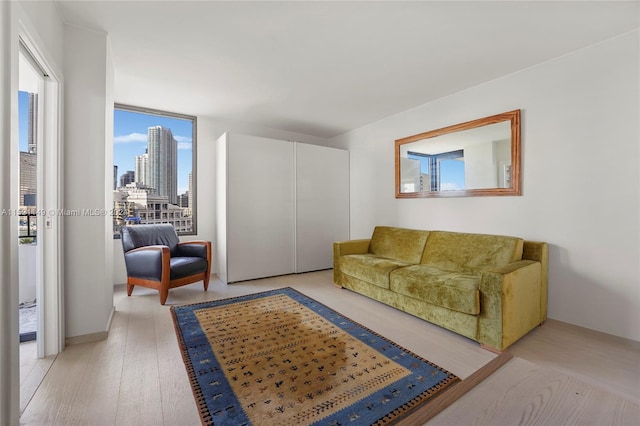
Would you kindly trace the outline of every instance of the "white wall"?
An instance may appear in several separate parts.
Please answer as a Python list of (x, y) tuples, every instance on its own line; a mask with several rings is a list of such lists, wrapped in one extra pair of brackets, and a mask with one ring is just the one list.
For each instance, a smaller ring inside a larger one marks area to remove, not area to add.
[[(332, 139), (330, 145), (349, 149), (351, 161), (351, 238), (369, 237), (374, 225), (392, 225), (416, 228), (517, 235), (528, 239), (546, 241), (550, 246), (549, 317), (635, 340), (640, 340), (640, 271), (638, 266), (640, 257), (639, 100), (639, 32), (635, 31), (557, 59), (484, 84), (390, 117)], [(522, 109), (522, 152), (523, 194), (519, 197), (492, 197), (421, 199), (394, 199), (394, 139), (518, 108)]]
[(18, 248), (19, 258), (19, 303), (32, 302), (36, 299), (36, 276), (37, 254), (37, 248), (36, 244), (19, 244)]
[[(65, 209), (111, 209), (110, 198), (112, 183), (112, 174), (105, 171), (108, 163), (112, 164), (111, 158), (113, 125), (108, 117), (113, 115), (112, 85), (113, 81), (107, 34), (66, 26), (64, 31), (65, 117), (64, 171)], [(107, 332), (109, 319), (113, 308), (112, 226), (110, 216), (69, 216), (64, 218), (64, 253), (66, 338)]]
[[(17, 219), (4, 215), (0, 217), (0, 301), (0, 345), (2, 349), (0, 353), (0, 424), (17, 425), (19, 417), (20, 380), (19, 373), (18, 284), (18, 274)], [(18, 196), (10, 184), (18, 174), (15, 160), (17, 139), (15, 124), (17, 120), (14, 112), (17, 104), (18, 72), (18, 51), (15, 42), (17, 38), (16, 24), (12, 11), (13, 3), (0, 2), (0, 76), (0, 141), (0, 174), (2, 185), (0, 191), (0, 209), (18, 208)]]
[[(197, 200), (197, 235), (181, 237), (181, 241), (200, 239), (216, 242), (215, 227), (215, 186), (216, 182), (215, 175), (215, 143), (222, 134), (226, 132), (238, 133), (268, 138), (295, 141), (319, 145), (327, 145), (327, 139), (291, 132), (263, 127), (223, 121), (208, 117), (197, 117), (197, 124)], [(113, 240), (113, 263), (114, 267), (113, 278), (114, 285), (126, 283), (126, 273), (120, 240)], [(153, 108), (153, 105), (147, 105), (144, 100), (140, 100), (142, 106)], [(216, 263), (214, 260), (212, 273), (216, 272)], [(214, 245), (212, 256), (216, 257), (216, 249)]]
[(16, 7), (20, 9), (18, 13), (20, 19), (28, 19), (30, 28), (36, 29), (37, 33), (31, 35), (38, 38), (38, 44), (41, 49), (43, 54), (47, 59), (50, 66), (56, 66), (61, 67), (63, 63), (63, 36), (64, 26), (58, 14), (57, 8), (53, 2), (31, 1), (21, 1), (16, 3)]

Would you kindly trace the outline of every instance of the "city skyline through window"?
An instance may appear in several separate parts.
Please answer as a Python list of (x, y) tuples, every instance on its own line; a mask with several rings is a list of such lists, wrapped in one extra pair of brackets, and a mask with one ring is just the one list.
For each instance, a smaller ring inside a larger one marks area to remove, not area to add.
[(114, 110), (114, 236), (118, 237), (121, 226), (145, 223), (172, 223), (179, 234), (195, 234), (195, 192), (194, 163), (196, 118), (167, 112), (149, 110), (117, 104)]
[(19, 90), (18, 95), (18, 133), (20, 157), (20, 196), (19, 201), (20, 211), (19, 234), (23, 243), (35, 242), (37, 235), (36, 205), (37, 185), (37, 159), (38, 93)]

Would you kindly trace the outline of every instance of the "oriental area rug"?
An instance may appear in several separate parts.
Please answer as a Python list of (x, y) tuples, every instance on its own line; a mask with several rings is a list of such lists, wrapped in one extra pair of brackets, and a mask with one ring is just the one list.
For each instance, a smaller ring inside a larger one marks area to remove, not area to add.
[(179, 344), (203, 424), (230, 425), (384, 425), (398, 422), (459, 381), (456, 376), (312, 299), (290, 288), (283, 288), (244, 296), (171, 308)]

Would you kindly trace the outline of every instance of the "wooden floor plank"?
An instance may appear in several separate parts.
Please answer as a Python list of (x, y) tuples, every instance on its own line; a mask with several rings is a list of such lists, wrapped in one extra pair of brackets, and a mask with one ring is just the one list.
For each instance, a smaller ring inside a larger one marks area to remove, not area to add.
[(621, 399), (616, 396), (554, 370), (548, 369), (519, 358), (513, 360), (477, 386), (473, 391), (467, 394), (432, 420), (433, 424), (442, 425), (484, 424), (491, 425), (516, 424), (539, 425), (635, 425), (640, 417), (640, 406), (632, 402)]
[(427, 422), (451, 405), (460, 398), (473, 389), (484, 380), (503, 366), (512, 358), (512, 354), (505, 352), (495, 358), (468, 377), (452, 386), (442, 393), (407, 417), (398, 422), (398, 426), (410, 426)]
[(158, 364), (160, 375), (160, 385), (162, 401), (162, 411), (164, 425), (199, 424), (198, 410), (193, 397), (190, 384), (178, 344), (172, 319), (168, 307), (163, 306), (155, 311), (155, 333), (157, 337)]
[(117, 409), (118, 409), (120, 388), (122, 384), (122, 376), (125, 351), (122, 351), (127, 339), (129, 318), (126, 312), (115, 312), (113, 316), (109, 338), (92, 344), (93, 348), (78, 397), (75, 401), (76, 418), (79, 424), (87, 425), (95, 423), (98, 418), (104, 424), (115, 424)]
[(51, 356), (43, 358), (37, 358), (37, 345), (36, 341), (20, 343), (20, 412), (23, 412), (55, 360), (55, 356)]
[(67, 347), (63, 353), (59, 354), (41, 384), (23, 413), (20, 420), (22, 424), (47, 425), (78, 425), (76, 414), (79, 407), (79, 402), (82, 385), (89, 362), (95, 344), (80, 344)]
[(636, 342), (569, 324), (550, 319), (546, 321), (544, 325), (533, 330), (528, 337), (517, 342), (510, 349), (514, 355), (524, 357), (533, 362), (551, 366), (560, 371), (565, 372), (597, 386), (603, 387), (622, 396), (630, 397), (640, 404), (640, 342)]
[(128, 321), (127, 334), (125, 342), (123, 363), (119, 389), (119, 397), (115, 424), (130, 425), (147, 425), (151, 426), (163, 424), (162, 413), (162, 402), (160, 390), (160, 373), (158, 363), (158, 354), (154, 320), (154, 309), (158, 303), (157, 294), (155, 298), (144, 297), (136, 299), (126, 300), (132, 305), (128, 313)]

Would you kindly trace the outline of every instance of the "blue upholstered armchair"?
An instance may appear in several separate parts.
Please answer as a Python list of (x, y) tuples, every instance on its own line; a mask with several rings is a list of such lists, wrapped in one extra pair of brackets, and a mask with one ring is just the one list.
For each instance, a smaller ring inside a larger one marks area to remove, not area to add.
[(168, 296), (169, 289), (200, 281), (204, 281), (204, 290), (207, 291), (211, 272), (211, 243), (207, 241), (196, 241), (180, 242), (174, 227), (169, 224), (160, 224), (156, 225), (135, 225), (121, 228), (121, 237), (127, 273), (127, 295), (131, 295), (135, 284), (158, 290), (160, 295), (160, 301), (163, 306)]

